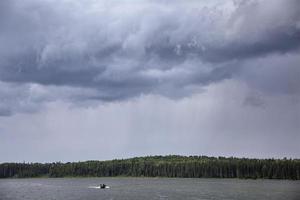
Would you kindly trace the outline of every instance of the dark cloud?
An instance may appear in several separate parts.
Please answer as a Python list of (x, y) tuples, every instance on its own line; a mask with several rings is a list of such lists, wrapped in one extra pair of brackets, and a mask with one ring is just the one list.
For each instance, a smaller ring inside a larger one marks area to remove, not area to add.
[[(297, 52), (300, 45), (300, 1), (292, 0), (284, 1), (276, 0), (272, 3), (260, 0), (246, 1), (210, 1), (183, 3), (176, 0), (172, 3), (155, 1), (143, 1), (138, 3), (101, 1), (97, 2), (67, 1), (40, 1), (32, 0), (23, 2), (9, 1), (4, 0), (0, 5), (1, 12), (0, 27), (0, 81), (17, 84), (41, 84), (45, 89), (49, 86), (93, 89), (93, 94), (85, 94), (78, 99), (84, 100), (95, 99), (106, 101), (122, 100), (145, 94), (158, 94), (174, 98), (187, 96), (195, 92), (194, 88), (198, 88), (215, 82), (238, 77), (251, 77), (246, 73), (262, 69), (258, 65), (270, 64), (260, 62), (261, 58), (272, 56), (276, 57), (280, 60), (283, 55)], [(281, 91), (298, 91), (297, 81), (291, 82), (287, 86), (281, 86)], [(281, 68), (283, 74), (299, 73), (296, 68), (288, 67), (285, 69)], [(264, 68), (262, 76), (267, 76), (277, 69), (269, 66)], [(50, 98), (72, 101), (74, 96), (70, 94)], [(272, 86), (273, 78), (267, 84), (257, 84), (258, 88), (266, 89), (266, 85), (270, 85), (269, 91), (275, 90)], [(290, 61), (286, 59), (280, 65), (286, 65)], [(11, 113), (5, 109), (2, 113)]]
[(272, 55), (254, 60), (249, 60), (243, 63), (242, 67), (241, 65), (242, 70), (240, 70), (239, 78), (246, 82), (251, 87), (264, 92), (265, 93), (275, 95), (273, 94), (282, 95), (282, 94), (289, 95), (293, 95), (300, 96), (300, 78), (299, 80), (300, 72), (299, 64), (300, 62), (300, 52), (295, 52), (294, 54), (276, 55)]
[(64, 161), (94, 159), (107, 159), (156, 154), (196, 154), (257, 157), (299, 157), (300, 83), (300, 0), (232, 0), (170, 1), (148, 0), (133, 1), (83, 0), (49, 0), (45, 1), (33, 0), (20, 1), (14, 0), (0, 0), (0, 162), (11, 161)]
[(9, 108), (0, 108), (0, 116), (9, 116), (13, 113), (12, 112)]

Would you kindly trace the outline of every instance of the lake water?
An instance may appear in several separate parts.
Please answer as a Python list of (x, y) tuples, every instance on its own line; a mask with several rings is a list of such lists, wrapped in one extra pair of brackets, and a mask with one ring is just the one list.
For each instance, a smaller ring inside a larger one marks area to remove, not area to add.
[[(37, 178), (35, 179), (0, 179), (0, 200), (97, 200), (113, 200), (117, 199), (124, 200), (165, 200), (169, 199), (176, 200), (209, 200), (215, 200), (219, 199), (226, 200), (258, 200), (262, 199), (283, 200), (300, 200), (300, 181), (276, 180), (250, 180), (228, 179), (192, 179), (170, 178), (54, 178), (50, 179), (44, 178)], [(92, 187), (100, 184), (104, 183), (110, 186), (110, 189), (96, 189)]]

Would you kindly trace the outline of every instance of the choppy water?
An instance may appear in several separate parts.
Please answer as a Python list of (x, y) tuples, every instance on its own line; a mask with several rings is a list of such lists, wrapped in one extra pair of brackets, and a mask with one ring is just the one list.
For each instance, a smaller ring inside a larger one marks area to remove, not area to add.
[[(300, 181), (274, 180), (250, 180), (228, 179), (204, 179), (150, 178), (58, 178), (56, 179), (38, 178), (36, 179), (0, 179), (0, 200), (92, 200), (113, 200), (117, 199), (124, 200), (165, 200), (169, 199), (176, 200), (204, 200), (208, 199), (237, 200), (258, 200), (262, 199), (283, 200), (300, 200)], [(110, 186), (110, 189), (98, 189), (94, 187), (101, 183), (104, 183)]]

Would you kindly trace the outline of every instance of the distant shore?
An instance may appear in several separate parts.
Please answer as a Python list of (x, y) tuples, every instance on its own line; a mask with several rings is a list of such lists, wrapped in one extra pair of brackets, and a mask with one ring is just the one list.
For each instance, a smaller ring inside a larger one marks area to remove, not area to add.
[(61, 162), (51, 163), (4, 163), (0, 164), (0, 178), (85, 178), (108, 177), (132, 177), (136, 178), (147, 177), (178, 178), (228, 178), (251, 179), (279, 179), (300, 180), (300, 159), (255, 159), (227, 157), (190, 156), (184, 156), (170, 155), (168, 156), (154, 156), (140, 157), (125, 159), (120, 159), (105, 161), (95, 161), (75, 162), (59, 163)]

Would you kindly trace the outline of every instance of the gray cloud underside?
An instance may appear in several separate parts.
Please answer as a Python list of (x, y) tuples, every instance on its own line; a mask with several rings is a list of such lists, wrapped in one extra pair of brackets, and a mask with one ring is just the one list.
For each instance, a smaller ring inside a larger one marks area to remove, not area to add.
[(167, 2), (155, 1), (140, 1), (134, 3), (130, 1), (115, 2), (107, 1), (39, 1), (35, 0), (21, 1), (3, 0), (0, 5), (0, 115), (9, 115), (15, 112), (35, 111), (45, 102), (59, 99), (75, 102), (95, 100), (106, 101), (118, 101), (145, 94), (158, 94), (173, 98), (183, 97), (201, 91), (201, 87), (228, 79), (238, 79), (244, 81), (251, 86), (266, 93), (299, 95), (299, 84), (300, 10), (300, 2), (296, 0), (275, 0), (271, 2), (259, 0), (239, 1), (193, 1), (189, 3), (178, 1)]

